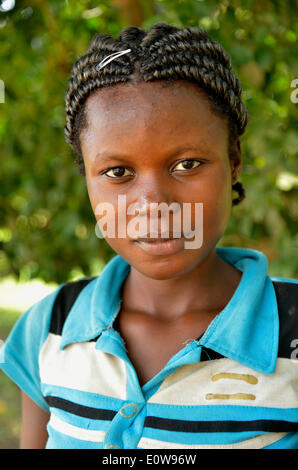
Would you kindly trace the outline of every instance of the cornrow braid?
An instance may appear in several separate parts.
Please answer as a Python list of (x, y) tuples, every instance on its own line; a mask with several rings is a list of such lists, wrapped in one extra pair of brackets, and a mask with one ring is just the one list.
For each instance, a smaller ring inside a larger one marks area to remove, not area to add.
[[(85, 176), (85, 168), (80, 143), (80, 134), (86, 125), (85, 102), (92, 92), (102, 87), (112, 86), (122, 83), (137, 83), (142, 81), (149, 82), (158, 80), (170, 84), (178, 80), (184, 80), (196, 83), (206, 94), (215, 113), (228, 120), (229, 128), (229, 156), (232, 161), (235, 156), (235, 142), (244, 133), (248, 120), (248, 113), (241, 100), (242, 86), (233, 71), (230, 57), (220, 44), (210, 38), (206, 31), (195, 27), (181, 29), (163, 22), (159, 22), (151, 27), (148, 32), (134, 26), (127, 27), (122, 30), (118, 38), (113, 38), (107, 34), (97, 34), (91, 42), (86, 53), (75, 62), (65, 97), (66, 111), (65, 138), (77, 154), (76, 162), (79, 166), (79, 172)], [(128, 48), (132, 49), (129, 53), (116, 58), (104, 66), (99, 72), (95, 67), (107, 56), (113, 53), (120, 52)], [(232, 200), (233, 205), (239, 204), (245, 198), (245, 192), (242, 183), (238, 181), (232, 187), (238, 194), (238, 198)]]

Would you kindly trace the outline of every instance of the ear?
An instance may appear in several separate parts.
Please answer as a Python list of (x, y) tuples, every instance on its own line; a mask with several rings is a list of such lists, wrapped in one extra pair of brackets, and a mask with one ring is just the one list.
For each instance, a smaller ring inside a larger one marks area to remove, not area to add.
[(242, 168), (242, 157), (241, 144), (239, 139), (237, 139), (234, 143), (230, 153), (231, 157), (230, 161), (231, 165), (232, 185), (235, 184), (238, 179), (240, 173)]

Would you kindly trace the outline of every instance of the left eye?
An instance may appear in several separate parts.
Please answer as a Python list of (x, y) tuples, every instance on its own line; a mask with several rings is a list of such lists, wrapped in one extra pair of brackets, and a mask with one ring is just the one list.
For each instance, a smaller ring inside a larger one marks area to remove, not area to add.
[[(103, 174), (107, 175), (110, 178), (119, 178), (121, 177), (130, 175), (129, 169), (128, 171), (125, 167), (115, 167), (108, 170)], [(107, 173), (112, 172), (113, 174), (112, 176)], [(127, 174), (125, 173), (128, 172)]]
[[(202, 163), (196, 160), (184, 160), (180, 162), (174, 167), (174, 169), (178, 169), (178, 171), (185, 170), (190, 170), (195, 168), (200, 165)], [(182, 167), (178, 168), (180, 164), (180, 166)]]

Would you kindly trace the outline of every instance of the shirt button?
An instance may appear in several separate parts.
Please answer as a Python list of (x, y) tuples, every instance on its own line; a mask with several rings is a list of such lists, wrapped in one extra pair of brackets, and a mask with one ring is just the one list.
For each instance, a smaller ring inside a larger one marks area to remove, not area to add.
[(104, 447), (107, 449), (119, 449), (121, 448), (117, 445), (111, 444), (107, 445)]
[(120, 409), (120, 411), (121, 415), (126, 418), (130, 418), (132, 417), (137, 413), (138, 409), (138, 404), (136, 403), (129, 403), (125, 405)]

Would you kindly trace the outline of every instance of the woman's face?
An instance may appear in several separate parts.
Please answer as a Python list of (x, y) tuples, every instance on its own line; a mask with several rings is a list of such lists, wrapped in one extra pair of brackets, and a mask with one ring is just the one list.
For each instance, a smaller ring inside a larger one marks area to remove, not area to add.
[[(209, 254), (214, 253), (216, 245), (224, 233), (229, 221), (232, 204), (232, 185), (236, 180), (241, 164), (241, 154), (232, 165), (228, 155), (228, 127), (226, 121), (213, 113), (204, 93), (194, 83), (178, 82), (165, 87), (163, 83), (159, 81), (136, 84), (122, 84), (94, 92), (86, 102), (87, 126), (81, 134), (81, 147), (85, 165), (87, 189), (95, 217), (102, 229), (106, 231), (105, 239), (114, 250), (134, 268), (148, 277), (156, 279), (168, 279), (188, 273), (199, 265)], [(157, 236), (161, 238), (168, 228), (170, 237), (175, 233), (179, 238), (169, 243), (162, 241), (159, 245), (137, 239)], [(164, 205), (165, 211), (163, 216), (152, 212), (152, 203)], [(197, 232), (192, 238), (185, 238), (191, 229)], [(175, 202), (175, 217), (169, 207)], [(192, 242), (187, 249), (185, 241)], [(115, 234), (111, 229), (115, 226)]]

